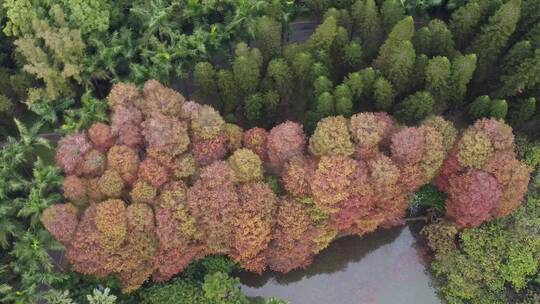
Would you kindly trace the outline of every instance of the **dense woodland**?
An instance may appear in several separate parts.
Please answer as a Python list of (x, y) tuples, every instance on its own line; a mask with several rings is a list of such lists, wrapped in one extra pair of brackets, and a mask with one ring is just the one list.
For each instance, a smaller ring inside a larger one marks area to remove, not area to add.
[[(243, 269), (258, 273), (268, 269), (284, 272), (308, 266), (315, 255), (339, 237), (402, 225), (410, 206), (420, 206), (430, 215), (422, 234), (433, 258), (431, 269), (442, 299), (448, 303), (539, 303), (540, 295), (540, 105), (540, 0), (329, 0), (295, 1), (220, 0), (210, 1), (172, 0), (1, 0), (0, 67), (0, 302), (28, 304), (45, 300), (50, 304), (91, 303), (260, 303), (242, 294), (234, 271)], [(313, 25), (309, 35), (298, 35), (299, 24)], [(277, 299), (268, 299), (263, 303), (286, 303)], [(62, 136), (58, 143), (47, 139)]]

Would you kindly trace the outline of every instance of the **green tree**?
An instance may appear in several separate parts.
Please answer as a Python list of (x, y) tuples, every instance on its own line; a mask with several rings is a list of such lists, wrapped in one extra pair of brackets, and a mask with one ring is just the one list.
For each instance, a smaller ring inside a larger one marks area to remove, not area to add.
[(375, 67), (379, 68), (384, 75), (394, 86), (395, 90), (399, 93), (404, 91), (410, 83), (410, 76), (414, 66), (416, 56), (411, 40), (414, 34), (414, 25), (412, 17), (407, 17), (398, 23), (393, 29), (379, 50), (379, 55), (374, 64)]
[(383, 77), (379, 77), (374, 84), (374, 89), (375, 109), (382, 111), (386, 111), (390, 110), (393, 104), (394, 99), (395, 95), (392, 84), (387, 80)]
[(202, 288), (205, 297), (208, 301), (208, 304), (248, 304), (249, 302), (245, 296), (241, 292), (239, 285), (240, 282), (238, 278), (231, 278), (226, 274), (219, 272), (214, 273), (206, 276)]
[(381, 7), (381, 15), (382, 23), (386, 32), (390, 32), (395, 25), (406, 16), (405, 7), (397, 0), (384, 0)]
[(351, 89), (352, 96), (353, 98), (357, 98), (361, 96), (363, 91), (363, 86), (364, 88), (362, 76), (359, 72), (352, 72), (354, 73), (349, 73), (345, 78), (343, 82), (345, 84)]
[(265, 62), (267, 62), (281, 54), (282, 40), (282, 27), (281, 23), (267, 16), (263, 16), (257, 19), (255, 29), (255, 42), (257, 47), (261, 52), (263, 56)]
[(244, 114), (247, 119), (253, 124), (255, 124), (260, 121), (263, 117), (264, 99), (263, 95), (261, 93), (257, 93), (249, 96), (245, 99), (244, 104)]
[(217, 78), (217, 74), (213, 66), (208, 62), (200, 62), (195, 65), (194, 73), (194, 77), (197, 88), (196, 95), (197, 99), (202, 103), (213, 105), (217, 109), (222, 109), (223, 104), (221, 101), (220, 96), (218, 90)]
[(458, 49), (462, 49), (469, 45), (471, 40), (476, 34), (479, 30), (482, 18), (482, 13), (479, 4), (473, 1), (468, 3), (464, 6), (458, 9), (452, 13), (451, 21), (449, 27), (455, 39), (456, 45)]
[(332, 81), (330, 80), (325, 76), (320, 76), (315, 80), (314, 85), (314, 94), (315, 96), (319, 96), (323, 93), (332, 91), (333, 85)]
[(476, 70), (477, 58), (476, 54), (469, 54), (465, 55), (458, 55), (452, 59), (451, 76), (451, 90), (449, 93), (451, 102), (454, 106), (458, 106), (462, 105), (467, 92), (467, 88), (469, 84), (473, 77), (475, 70)]
[(240, 101), (238, 96), (235, 78), (232, 72), (229, 70), (220, 69), (217, 73), (217, 81), (219, 92), (223, 102), (224, 113), (230, 113), (234, 112)]
[(521, 0), (511, 0), (501, 6), (499, 10), (490, 18), (487, 24), (482, 27), (481, 31), (474, 40), (472, 48), (473, 52), (477, 54), (478, 58), (478, 63), (476, 80), (480, 82), (486, 79), (490, 72), (494, 67), (497, 60), (506, 46), (510, 37), (514, 32), (520, 16), (520, 10)]
[(428, 56), (424, 54), (419, 54), (416, 58), (414, 65), (412, 74), (410, 78), (410, 90), (414, 91), (419, 89), (424, 88), (425, 84), (426, 76), (426, 70), (430, 60)]
[(345, 116), (349, 116), (353, 114), (353, 110), (352, 93), (350, 88), (345, 84), (339, 84), (334, 90), (334, 94), (336, 109), (336, 114)]
[(520, 65), (516, 68), (514, 73), (502, 76), (501, 79), (503, 85), (498, 92), (498, 96), (504, 97), (517, 95), (526, 91), (537, 87), (540, 82), (540, 49), (537, 49), (533, 56), (520, 63)]
[(48, 20), (32, 19), (31, 24), (32, 32), (16, 40), (17, 51), (25, 57), (26, 64), (24, 66), (24, 70), (44, 82), (45, 88), (32, 88), (28, 96), (29, 102), (50, 101), (74, 96), (74, 85), (83, 83), (81, 75), (83, 69), (82, 62), (85, 50), (85, 45), (82, 39), (80, 30), (68, 28), (64, 20), (63, 12), (59, 6), (56, 5), (51, 8), (50, 13), (54, 17), (53, 21), (59, 27), (52, 25)]
[(523, 40), (518, 42), (513, 45), (503, 58), (502, 62), (503, 64), (502, 69), (503, 73), (507, 75), (514, 73), (521, 63), (534, 56), (534, 49), (531, 43), (527, 40)]
[(236, 49), (237, 56), (234, 60), (232, 69), (237, 88), (243, 99), (248, 96), (257, 92), (260, 80), (261, 74), (262, 56), (259, 55), (258, 49), (246, 50), (244, 52), (244, 47), (241, 43)]
[(508, 111), (508, 105), (505, 99), (497, 99), (493, 100), (490, 106), (490, 112), (489, 116), (494, 118), (505, 119)]
[(414, 36), (413, 38), (413, 42), (415, 49), (418, 54), (424, 54), (428, 55), (431, 54), (431, 50), (432, 34), (430, 30), (427, 26), (424, 26), (417, 31), (416, 31)]
[(455, 48), (453, 36), (452, 32), (447, 27), (446, 23), (438, 19), (434, 19), (429, 22), (428, 26), (432, 34), (431, 45), (431, 55), (434, 56), (438, 55), (445, 56), (452, 58), (455, 52)]
[(370, 61), (376, 54), (382, 38), (382, 30), (383, 30), (381, 18), (380, 18), (377, 6), (374, 0), (358, 0), (353, 4), (351, 14), (354, 26), (354, 32), (360, 35), (364, 50), (366, 61)]
[(338, 28), (336, 19), (332, 16), (325, 19), (323, 23), (317, 27), (315, 31), (309, 39), (308, 42), (309, 47), (315, 50), (322, 50), (329, 51), (335, 38), (337, 34), (337, 28)]
[(324, 117), (334, 115), (335, 113), (334, 98), (330, 92), (324, 92), (317, 98), (317, 102), (316, 111)]
[(346, 70), (355, 70), (359, 68), (362, 64), (362, 60), (363, 52), (362, 47), (358, 42), (352, 41), (345, 46), (343, 52), (343, 56), (342, 61)]
[(520, 33), (524, 32), (530, 28), (536, 23), (540, 21), (540, 2), (533, 0), (522, 0), (521, 11), (521, 17), (518, 25), (518, 29)]
[(536, 98), (532, 97), (527, 99), (521, 100), (511, 104), (513, 108), (510, 112), (510, 121), (514, 123), (522, 123), (527, 121), (533, 117), (536, 113), (537, 103)]
[(292, 70), (285, 59), (281, 58), (277, 58), (269, 62), (267, 69), (267, 73), (266, 78), (269, 84), (269, 88), (274, 89), (278, 93), (281, 98), (285, 100), (290, 99), (293, 87), (293, 74)]
[(398, 106), (396, 110), (396, 117), (401, 120), (407, 123), (413, 123), (423, 119), (433, 112), (434, 100), (432, 95), (428, 92), (424, 91), (419, 91), (409, 96), (400, 104)]
[(476, 98), (469, 106), (469, 115), (475, 120), (485, 117), (489, 116), (490, 110), (491, 100), (489, 96), (485, 95)]
[(451, 91), (451, 65), (449, 60), (445, 57), (438, 56), (431, 59), (428, 64), (426, 70), (426, 88), (431, 94), (437, 102), (445, 103), (447, 100)]

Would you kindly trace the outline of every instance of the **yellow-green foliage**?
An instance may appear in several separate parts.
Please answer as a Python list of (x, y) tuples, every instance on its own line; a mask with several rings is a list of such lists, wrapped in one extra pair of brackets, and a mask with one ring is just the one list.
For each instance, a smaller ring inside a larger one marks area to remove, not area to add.
[(336, 36), (337, 30), (337, 23), (336, 19), (332, 16), (330, 16), (317, 28), (315, 32), (310, 38), (308, 43), (310, 47), (316, 50), (320, 49), (325, 50), (329, 50)]
[(257, 154), (256, 154), (249, 149), (244, 148), (235, 151), (233, 155), (228, 160), (230, 166), (234, 171), (236, 176), (239, 181), (244, 182), (257, 181), (262, 180), (263, 177), (262, 162)]
[(81, 73), (83, 69), (82, 62), (84, 58), (85, 45), (78, 29), (69, 29), (65, 23), (63, 12), (59, 6), (52, 6), (51, 13), (55, 18), (54, 22), (60, 26), (56, 28), (46, 20), (33, 19), (31, 22), (32, 28), (32, 34), (26, 35), (16, 40), (15, 43), (17, 49), (26, 59), (24, 70), (30, 74), (41, 80), (45, 83), (45, 88), (34, 88), (29, 93), (29, 101), (55, 100), (61, 97), (72, 97), (74, 94), (71, 81), (78, 83), (82, 83)]
[(143, 180), (139, 180), (134, 184), (130, 193), (131, 198), (133, 203), (145, 203), (149, 204), (153, 202), (157, 194), (157, 189), (145, 181)]
[(457, 130), (454, 126), (452, 122), (446, 120), (441, 116), (430, 116), (422, 122), (422, 125), (434, 128), (434, 129), (440, 133), (445, 151), (448, 152), (452, 147), (457, 137)]
[(493, 147), (492, 143), (490, 139), (485, 133), (468, 130), (464, 134), (462, 138), (458, 155), (459, 159), (462, 164), (472, 168), (481, 169), (488, 158), (492, 155), (493, 151)]
[(120, 174), (116, 170), (110, 169), (105, 172), (99, 179), (99, 189), (102, 193), (104, 195), (108, 197), (113, 198), (120, 197), (124, 188), (124, 182)]
[(95, 217), (94, 221), (97, 229), (100, 233), (101, 241), (104, 246), (109, 246), (116, 249), (123, 242), (127, 232), (127, 222), (125, 205), (123, 201), (115, 199), (111, 199), (97, 204)]
[(330, 117), (322, 119), (317, 125), (314, 133), (309, 140), (309, 151), (315, 155), (319, 156), (328, 155), (343, 155), (348, 156), (354, 154), (354, 147), (348, 129), (348, 120), (342, 116), (338, 116), (336, 117)]
[(219, 133), (223, 130), (225, 123), (223, 119), (220, 114), (216, 110), (209, 106), (203, 105), (196, 111), (192, 115), (192, 123), (191, 125), (193, 133), (198, 137), (204, 139), (212, 139), (219, 135)]

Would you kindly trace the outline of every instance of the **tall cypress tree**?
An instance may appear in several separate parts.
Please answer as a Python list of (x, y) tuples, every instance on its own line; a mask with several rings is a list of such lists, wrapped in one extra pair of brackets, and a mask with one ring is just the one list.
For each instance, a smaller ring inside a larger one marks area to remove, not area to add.
[(385, 31), (389, 33), (396, 24), (406, 16), (406, 12), (404, 6), (397, 0), (384, 0), (381, 7), (381, 17), (382, 21)]
[(402, 103), (397, 106), (396, 113), (397, 118), (407, 123), (411, 124), (419, 121), (423, 119), (429, 115), (433, 112), (434, 101), (433, 96), (428, 92), (424, 91), (420, 91), (408, 96)]
[(482, 18), (482, 13), (479, 4), (475, 2), (470, 2), (462, 7), (458, 9), (452, 14), (452, 18), (449, 27), (453, 34), (454, 40), (458, 49), (463, 49), (469, 44), (471, 39), (475, 36), (478, 31), (479, 30)]
[(468, 54), (466, 55), (459, 55), (455, 57), (452, 61), (451, 74), (451, 89), (449, 93), (449, 97), (452, 103), (456, 108), (462, 105), (467, 92), (467, 89), (476, 69), (477, 59), (476, 54)]
[(194, 77), (197, 88), (196, 95), (196, 99), (202, 103), (214, 105), (213, 106), (218, 109), (223, 110), (223, 105), (220, 98), (218, 90), (217, 79), (217, 75), (215, 70), (213, 66), (208, 62), (200, 62), (195, 65), (194, 72)]
[(405, 91), (411, 81), (410, 77), (413, 70), (416, 57), (415, 51), (411, 41), (414, 34), (414, 27), (413, 18), (409, 16), (397, 23), (379, 50), (379, 55), (375, 61), (373, 66), (379, 68), (386, 78), (391, 82), (398, 93)]
[(351, 14), (354, 25), (354, 32), (360, 36), (362, 43), (364, 47), (365, 57), (367, 60), (371, 60), (375, 55), (382, 39), (382, 23), (375, 0), (357, 0), (353, 5)]
[(256, 45), (261, 52), (263, 56), (265, 62), (267, 62), (281, 54), (282, 32), (282, 27), (281, 23), (267, 16), (263, 16), (257, 19), (255, 29), (255, 41)]
[(391, 83), (383, 77), (379, 77), (374, 83), (374, 89), (375, 109), (383, 111), (388, 111), (392, 107), (395, 95), (393, 87)]
[(428, 64), (426, 70), (426, 88), (432, 95), (437, 102), (445, 103), (448, 99), (450, 93), (451, 85), (451, 64), (447, 57), (438, 56), (431, 59)]
[(481, 31), (474, 41), (472, 51), (478, 55), (478, 64), (475, 81), (480, 82), (486, 79), (507, 44), (510, 37), (514, 32), (520, 16), (521, 0), (512, 0), (502, 5), (496, 13), (491, 17), (486, 25), (482, 27)]
[(540, 83), (540, 49), (536, 49), (534, 56), (529, 58), (521, 63), (516, 69), (514, 73), (507, 75), (501, 77), (503, 85), (497, 95), (501, 97), (514, 96), (524, 92), (530, 89), (537, 88)]

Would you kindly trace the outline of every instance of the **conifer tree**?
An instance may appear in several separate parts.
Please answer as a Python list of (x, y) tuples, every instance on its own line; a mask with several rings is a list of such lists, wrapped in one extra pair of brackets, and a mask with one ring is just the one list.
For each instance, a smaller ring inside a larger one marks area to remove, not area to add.
[(387, 80), (383, 77), (379, 77), (374, 84), (374, 89), (375, 109), (382, 111), (388, 111), (392, 107), (395, 93), (394, 92), (392, 84)]
[(521, 33), (527, 30), (540, 21), (540, 2), (536, 0), (522, 0), (521, 11), (521, 16), (518, 27), (518, 31)]
[(317, 102), (316, 111), (324, 117), (333, 115), (335, 114), (334, 99), (331, 93), (329, 92), (324, 92), (317, 98)]
[(280, 95), (274, 90), (269, 90), (263, 94), (263, 109), (266, 116), (266, 121), (264, 122), (271, 125), (274, 120), (276, 119), (279, 114), (278, 112), (281, 101)]
[(277, 58), (270, 61), (268, 65), (266, 78), (268, 82), (269, 88), (274, 89), (279, 95), (282, 99), (286, 99), (290, 98), (293, 86), (293, 73), (286, 60), (282, 58)]
[(502, 76), (501, 78), (503, 85), (499, 91), (497, 96), (505, 97), (510, 96), (514, 96), (536, 87), (540, 84), (540, 49), (536, 49), (534, 56), (525, 60), (516, 68), (514, 73)]
[(364, 47), (365, 57), (368, 61), (375, 56), (381, 40), (382, 38), (382, 23), (375, 0), (357, 0), (353, 5), (351, 15), (353, 20), (355, 33), (359, 34)]
[(534, 56), (534, 49), (531, 43), (527, 40), (523, 40), (516, 43), (510, 49), (503, 58), (502, 63), (503, 63), (502, 70), (506, 75), (513, 74), (522, 62), (526, 61), (530, 57)]
[(331, 81), (325, 76), (320, 76), (315, 80), (314, 85), (314, 94), (315, 96), (319, 96), (323, 93), (332, 91), (333, 85), (332, 81)]
[(248, 96), (245, 100), (244, 105), (244, 114), (247, 119), (253, 124), (255, 124), (261, 120), (263, 116), (263, 108), (264, 104), (263, 97), (261, 93), (257, 93)]
[(469, 45), (471, 39), (475, 36), (479, 29), (481, 23), (482, 17), (482, 13), (479, 4), (476, 2), (469, 2), (464, 6), (458, 9), (452, 14), (452, 18), (449, 27), (452, 33), (456, 43), (457, 49), (462, 49)]
[(326, 12), (323, 17), (323, 20), (328, 18), (328, 17), (332, 16), (336, 19), (338, 26), (340, 26), (344, 28), (348, 31), (350, 30), (352, 26), (352, 22), (351, 17), (348, 11), (344, 9), (329, 8)]
[(436, 19), (432, 19), (428, 25), (423, 27), (415, 33), (413, 41), (414, 43), (415, 49), (418, 53), (422, 53), (431, 56), (445, 56), (451, 58), (455, 54), (455, 50), (452, 32), (451, 32), (443, 21)]
[(235, 110), (239, 103), (239, 98), (237, 93), (237, 89), (233, 73), (229, 70), (222, 69), (217, 72), (217, 81), (220, 95), (223, 101), (223, 105), (224, 113), (231, 113)]
[(428, 64), (426, 70), (426, 88), (432, 95), (437, 102), (446, 102), (449, 96), (451, 89), (451, 65), (449, 60), (445, 57), (438, 56), (431, 59)]
[(369, 67), (364, 69), (363, 69), (358, 72), (360, 76), (362, 84), (362, 96), (367, 99), (367, 98), (371, 98), (373, 94), (373, 85), (376, 79), (380, 76), (381, 76), (379, 71), (372, 68), (373, 67)]
[(415, 51), (419, 54), (424, 54), (429, 55), (431, 52), (431, 48), (432, 34), (430, 30), (427, 26), (424, 26), (417, 31), (416, 31), (413, 38), (413, 42), (415, 49)]
[(299, 83), (306, 84), (311, 82), (312, 76), (312, 72), (314, 61), (313, 56), (308, 52), (300, 52), (295, 55), (292, 61), (289, 62), (294, 73), (296, 79)]
[(487, 24), (482, 27), (481, 31), (474, 40), (472, 50), (478, 57), (478, 63), (476, 80), (480, 82), (486, 79), (490, 71), (495, 65), (496, 61), (506, 46), (510, 37), (514, 32), (520, 16), (520, 8), (521, 0), (511, 0), (501, 6), (497, 12), (490, 18)]
[(490, 111), (491, 101), (490, 97), (486, 95), (484, 95), (476, 98), (469, 106), (469, 115), (470, 115), (472, 119), (476, 120), (488, 116)]
[(309, 39), (308, 44), (311, 49), (318, 50), (329, 51), (336, 37), (338, 28), (336, 19), (332, 15), (331, 17), (326, 18), (323, 23), (318, 26), (315, 31)]
[(429, 22), (428, 27), (431, 32), (431, 45), (430, 47), (432, 56), (438, 56), (436, 55), (446, 56), (450, 58), (454, 57), (455, 49), (453, 35), (451, 31), (447, 27), (446, 23), (438, 19), (434, 19)]
[(416, 59), (414, 65), (412, 74), (410, 78), (410, 90), (413, 91), (423, 88), (425, 86), (426, 72), (427, 66), (429, 62), (428, 56), (424, 54), (420, 54)]
[(384, 0), (381, 7), (381, 15), (382, 23), (386, 32), (389, 33), (396, 24), (406, 16), (405, 7), (397, 0)]
[(433, 112), (434, 100), (432, 95), (426, 91), (420, 91), (408, 96), (401, 104), (399, 104), (396, 110), (396, 114), (397, 118), (407, 123), (411, 124), (423, 119)]
[(378, 68), (379, 68), (388, 80), (391, 81), (396, 91), (399, 93), (405, 90), (410, 83), (410, 76), (414, 66), (416, 56), (414, 48), (410, 40), (411, 40), (414, 34), (414, 27), (413, 18), (409, 16), (398, 23), (393, 29), (379, 50), (379, 55), (374, 64)]
[(361, 74), (358, 72), (352, 72), (354, 73), (349, 73), (345, 78), (343, 82), (345, 84), (351, 89), (351, 93), (353, 98), (357, 98), (361, 96), (362, 94), (363, 89), (364, 85), (363, 84), (363, 80)]
[(263, 56), (265, 63), (276, 57), (280, 55), (281, 51), (282, 37), (282, 27), (281, 23), (267, 16), (263, 16), (257, 19), (255, 29), (255, 42), (257, 47), (261, 52)]
[(243, 99), (244, 98), (257, 92), (261, 75), (262, 56), (258, 50), (258, 49), (247, 50), (241, 43), (236, 51), (237, 55), (234, 60), (233, 65), (233, 73), (238, 90)]
[(467, 55), (459, 55), (455, 57), (452, 61), (451, 74), (451, 83), (452, 87), (449, 93), (449, 97), (453, 105), (458, 106), (462, 105), (464, 99), (467, 92), (467, 88), (473, 76), (476, 69), (477, 58), (475, 54), (469, 54)]
[(335, 87), (334, 93), (336, 113), (339, 115), (348, 116), (352, 115), (353, 110), (352, 95), (351, 89), (345, 84), (341, 84)]
[(218, 109), (222, 109), (222, 103), (219, 96), (217, 80), (217, 74), (213, 66), (208, 62), (200, 62), (195, 65), (194, 72), (194, 77), (197, 88), (196, 94), (197, 98), (202, 103), (214, 105), (213, 106)]
[(362, 64), (362, 54), (363, 56), (362, 46), (358, 43), (354, 41), (348, 43), (345, 47), (343, 51), (343, 56), (342, 61), (344, 64), (345, 69), (350, 70), (355, 70), (359, 68)]
[(529, 40), (533, 47), (534, 48), (540, 48), (540, 22), (530, 28), (526, 34), (523, 39), (528, 40)]
[(520, 100), (515, 103), (515, 107), (510, 113), (510, 120), (514, 123), (522, 123), (527, 121), (535, 115), (536, 111), (537, 103), (536, 98), (531, 97), (523, 100)]
[(350, 117), (353, 113), (353, 103), (351, 98), (343, 97), (339, 97), (337, 98), (336, 99), (336, 112), (338, 115), (342, 115), (348, 117)]
[(492, 101), (490, 108), (490, 112), (489, 116), (495, 118), (501, 119), (505, 119), (508, 111), (508, 105), (505, 99), (497, 99)]

